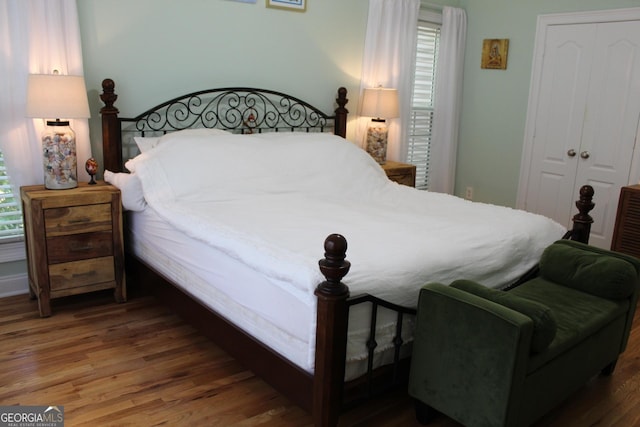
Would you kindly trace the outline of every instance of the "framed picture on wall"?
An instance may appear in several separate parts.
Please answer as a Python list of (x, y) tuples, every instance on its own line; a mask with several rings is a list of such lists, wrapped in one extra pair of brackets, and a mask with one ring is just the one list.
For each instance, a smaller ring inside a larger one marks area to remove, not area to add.
[(266, 0), (266, 5), (267, 7), (283, 9), (304, 12), (306, 9), (306, 0)]
[(486, 69), (507, 69), (507, 59), (509, 43), (509, 39), (484, 39), (483, 43), (482, 54), (481, 68)]

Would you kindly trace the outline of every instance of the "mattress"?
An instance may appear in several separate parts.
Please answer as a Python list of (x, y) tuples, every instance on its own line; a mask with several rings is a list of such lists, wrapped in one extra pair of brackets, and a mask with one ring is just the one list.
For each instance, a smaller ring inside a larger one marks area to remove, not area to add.
[[(307, 372), (312, 373), (315, 359), (316, 299), (310, 300), (284, 290), (292, 287), (284, 286), (250, 268), (235, 258), (177, 230), (160, 218), (151, 208), (140, 211), (127, 211), (131, 245), (130, 249), (140, 259), (170, 280), (182, 290), (203, 305), (213, 310), (247, 333)], [(366, 341), (369, 336), (369, 320), (371, 313), (371, 304), (356, 305), (350, 312), (347, 344), (346, 379), (356, 378), (366, 371), (367, 355)], [(376, 338), (378, 344), (374, 364), (379, 365), (391, 362), (393, 355), (393, 339), (395, 332), (395, 314), (381, 307), (378, 314)], [(414, 325), (413, 316), (405, 316), (403, 329), (404, 353), (409, 351)], [(319, 243), (318, 252), (323, 251)]]

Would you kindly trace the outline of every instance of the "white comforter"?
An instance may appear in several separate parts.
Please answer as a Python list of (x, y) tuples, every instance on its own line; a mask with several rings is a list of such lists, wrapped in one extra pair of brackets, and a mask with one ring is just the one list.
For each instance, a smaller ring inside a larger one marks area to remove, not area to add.
[(404, 306), (415, 306), (420, 287), (431, 280), (447, 283), (460, 278), (477, 280), (491, 287), (500, 287), (511, 282), (535, 264), (544, 248), (563, 235), (565, 228), (545, 217), (508, 208), (471, 202), (452, 196), (412, 189), (389, 181), (377, 163), (362, 150), (344, 139), (328, 134), (281, 133), (242, 135), (177, 132), (162, 137), (157, 147), (129, 161), (126, 167), (140, 179), (146, 201), (161, 217), (189, 235), (221, 250), (270, 278), (301, 299), (313, 304), (315, 288), (323, 279), (318, 270), (318, 259), (322, 257), (324, 239), (331, 233), (343, 234), (348, 240), (347, 258), (353, 266), (344, 280), (354, 295), (366, 292)]

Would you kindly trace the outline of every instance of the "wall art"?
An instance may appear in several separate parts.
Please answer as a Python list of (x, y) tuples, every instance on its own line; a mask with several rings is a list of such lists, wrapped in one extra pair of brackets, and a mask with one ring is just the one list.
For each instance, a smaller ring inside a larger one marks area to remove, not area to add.
[(503, 70), (507, 68), (507, 60), (509, 43), (509, 39), (484, 39), (483, 43), (482, 54), (481, 68), (486, 69), (501, 69)]
[(266, 0), (266, 6), (272, 8), (276, 8), (304, 12), (306, 9), (306, 0)]

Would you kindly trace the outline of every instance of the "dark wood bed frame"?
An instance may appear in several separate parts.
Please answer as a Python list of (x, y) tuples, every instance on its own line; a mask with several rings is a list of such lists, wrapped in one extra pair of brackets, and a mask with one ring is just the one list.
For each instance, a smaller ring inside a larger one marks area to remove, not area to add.
[[(156, 271), (128, 252), (126, 258), (128, 282), (147, 288), (184, 318), (213, 340), (223, 349), (301, 407), (310, 412), (317, 426), (336, 426), (340, 413), (363, 400), (392, 388), (406, 385), (409, 370), (408, 358), (400, 358), (401, 339), (395, 338), (395, 356), (393, 365), (373, 370), (370, 361), (368, 373), (359, 379), (344, 383), (349, 306), (361, 303), (373, 304), (372, 331), (375, 330), (375, 312), (379, 305), (398, 311), (398, 326), (396, 337), (401, 336), (402, 316), (416, 314), (414, 310), (393, 305), (369, 295), (350, 297), (348, 287), (342, 283), (342, 278), (348, 273), (350, 265), (346, 259), (347, 241), (342, 235), (334, 234), (326, 238), (324, 258), (319, 260), (319, 267), (326, 280), (317, 286), (317, 316), (315, 372), (310, 374), (284, 358), (210, 309), (201, 305)], [(123, 171), (123, 134), (130, 132), (145, 136), (193, 127), (212, 127), (232, 130), (237, 132), (288, 131), (332, 131), (338, 135), (346, 137), (347, 108), (346, 88), (339, 88), (334, 115), (329, 115), (301, 100), (278, 92), (247, 88), (233, 88), (215, 89), (192, 93), (161, 104), (133, 118), (120, 118), (114, 104), (117, 98), (114, 81), (106, 79), (102, 82), (103, 92), (100, 97), (105, 105), (101, 108), (104, 168), (116, 172)], [(563, 237), (588, 242), (592, 220), (589, 213), (593, 206), (593, 190), (589, 185), (580, 189), (580, 199), (576, 203), (579, 213), (573, 217), (574, 227)], [(369, 342), (370, 359), (376, 344), (373, 332)]]

